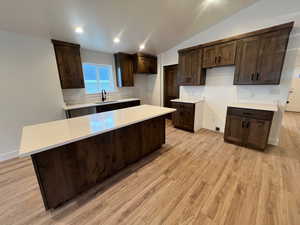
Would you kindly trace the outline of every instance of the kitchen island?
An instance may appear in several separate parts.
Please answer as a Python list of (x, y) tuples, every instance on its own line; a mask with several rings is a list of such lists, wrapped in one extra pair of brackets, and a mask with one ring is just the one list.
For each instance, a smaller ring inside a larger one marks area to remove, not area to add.
[(173, 113), (175, 109), (146, 105), (143, 105), (134, 107), (63, 120), (56, 121), (30, 126), (23, 127), (21, 143), (19, 154), (20, 157), (31, 156), (37, 178), (43, 199), (45, 208), (48, 209), (55, 208), (94, 186), (108, 177), (113, 175), (126, 166), (137, 161), (146, 155), (160, 148), (165, 142), (165, 118), (168, 114)]

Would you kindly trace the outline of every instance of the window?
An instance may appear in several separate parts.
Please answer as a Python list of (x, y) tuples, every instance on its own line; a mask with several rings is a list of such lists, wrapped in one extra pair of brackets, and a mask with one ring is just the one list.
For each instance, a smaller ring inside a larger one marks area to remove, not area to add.
[(84, 76), (85, 88), (87, 94), (91, 94), (100, 93), (103, 89), (109, 92), (114, 90), (114, 81), (112, 75), (112, 66), (110, 65), (101, 65), (88, 63), (84, 63), (83, 66), (83, 72)]

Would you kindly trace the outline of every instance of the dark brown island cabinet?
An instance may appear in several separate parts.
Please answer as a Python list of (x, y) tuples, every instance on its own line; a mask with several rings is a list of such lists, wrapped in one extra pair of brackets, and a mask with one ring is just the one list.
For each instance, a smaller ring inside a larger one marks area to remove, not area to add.
[[(160, 107), (156, 106), (145, 105), (134, 108), (129, 108), (110, 114), (103, 113), (96, 118), (92, 116), (57, 121), (24, 128), (21, 143), (21, 150), (18, 156), (23, 157), (31, 156), (34, 168), (42, 195), (45, 208), (50, 209), (56, 208), (71, 199), (88, 190), (101, 182), (107, 178), (112, 176), (122, 169), (150, 154), (159, 149), (165, 142), (165, 119), (167, 115), (174, 112), (174, 109)], [(49, 138), (49, 130), (53, 131), (53, 136)], [(39, 138), (45, 141), (40, 142)]]
[(234, 85), (276, 85), (280, 84), (281, 75), (287, 48), (289, 37), (294, 24), (294, 22), (283, 24), (248, 33), (243, 34), (224, 39), (179, 50), (179, 59), (178, 84), (182, 86), (187, 85), (191, 86), (196, 85), (205, 85), (206, 73), (206, 69), (217, 67), (235, 65), (236, 67), (233, 82)]
[(82, 67), (80, 52), (80, 45), (56, 40), (52, 40), (54, 47), (57, 65), (62, 89), (81, 88), (85, 88), (84, 81)]
[(269, 137), (270, 130), (273, 118), (274, 112), (272, 111), (238, 108), (232, 107), (228, 107), (227, 110), (226, 124), (225, 126), (224, 141), (243, 146), (260, 150), (264, 150), (267, 146)]

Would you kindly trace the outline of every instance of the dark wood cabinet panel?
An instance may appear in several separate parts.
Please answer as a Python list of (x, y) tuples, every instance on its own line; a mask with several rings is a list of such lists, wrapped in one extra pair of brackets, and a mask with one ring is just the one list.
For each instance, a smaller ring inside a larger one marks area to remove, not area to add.
[(203, 68), (210, 68), (218, 66), (222, 66), (231, 65), (235, 64), (236, 46), (236, 41), (226, 43), (212, 46), (204, 48), (203, 51)]
[[(179, 85), (193, 85), (193, 78), (191, 70), (191, 65), (194, 65), (203, 72), (205, 82), (205, 72), (207, 68), (230, 65), (236, 65), (234, 80), (234, 85), (258, 85), (271, 84), (276, 85), (280, 84), (281, 75), (288, 42), (291, 31), (294, 25), (294, 21), (289, 23), (283, 24), (255, 31), (199, 45), (179, 50)], [(201, 62), (202, 67), (192, 63), (191, 57), (188, 53), (199, 50), (197, 49), (203, 49), (203, 56)]]
[(52, 40), (54, 47), (56, 58), (61, 85), (62, 89), (77, 88), (85, 88), (84, 83), (82, 67), (80, 52), (80, 45), (65, 42), (54, 40)]
[(202, 49), (194, 49), (196, 50), (180, 52), (179, 55), (178, 76), (178, 84), (183, 86), (185, 85), (190, 86), (199, 85), (203, 85), (205, 84), (206, 72), (202, 67)]
[(162, 144), (163, 143), (165, 143), (165, 118), (161, 117), (160, 118), (156, 118), (152, 120), (145, 121), (141, 129), (142, 129), (142, 133), (141, 140), (142, 145), (141, 152), (142, 156), (144, 156), (154, 151), (159, 148)]
[(194, 132), (195, 111), (195, 104), (189, 103), (184, 103), (172, 102), (172, 108), (175, 108), (176, 110), (177, 111), (173, 113), (172, 117), (172, 121), (175, 127)]
[(244, 121), (243, 117), (232, 115), (228, 115), (226, 119), (225, 138), (226, 141), (233, 142), (240, 145), (243, 143), (244, 135)]
[(217, 59), (217, 66), (235, 65), (236, 49), (236, 45), (237, 47), (236, 41), (232, 41), (234, 42), (230, 42), (223, 44), (221, 44), (217, 46), (217, 54), (218, 52)]
[(276, 32), (272, 32), (261, 36), (260, 44), (260, 48), (256, 75), (255, 80), (256, 78), (256, 83), (263, 84), (279, 84), (280, 80), (286, 52), (289, 36), (289, 29), (284, 29), (286, 30), (281, 30)]
[(133, 63), (134, 73), (147, 74), (157, 74), (157, 57), (155, 56), (143, 53), (137, 53), (133, 55)]
[(217, 54), (217, 47), (215, 46), (210, 46), (212, 47), (207, 47), (203, 49), (203, 68), (209, 68), (217, 66), (217, 59), (218, 61)]
[(271, 121), (252, 119), (248, 119), (245, 121), (245, 125), (247, 129), (247, 131), (245, 139), (245, 146), (252, 148), (259, 149), (265, 149), (267, 145), (271, 125)]
[(234, 84), (253, 84), (256, 75), (257, 63), (259, 52), (260, 42), (260, 38), (258, 37), (252, 37), (250, 38), (249, 38), (238, 41), (237, 47), (237, 51), (236, 68), (234, 78)]
[(160, 148), (165, 142), (165, 115), (145, 121), (92, 137), (59, 147), (32, 155), (32, 159), (34, 167), (36, 173), (46, 209), (56, 208), (63, 203), (71, 199), (94, 186), (108, 177), (111, 176), (128, 165), (140, 159), (145, 155), (150, 153)]
[(120, 87), (130, 87), (134, 86), (134, 82), (133, 65), (133, 60), (132, 55), (125, 53), (116, 53), (115, 55), (114, 53), (116, 71), (117, 81), (117, 86)]
[(228, 107), (227, 112), (225, 131), (224, 136), (224, 140), (235, 144), (244, 146), (256, 149), (263, 150), (267, 147), (270, 130), (273, 118), (274, 112), (270, 111), (259, 110), (245, 109)]
[(256, 84), (258, 85), (263, 84), (279, 84), (280, 82), (281, 74), (287, 47), (290, 29), (285, 29), (277, 31), (254, 37), (241, 40), (238, 44), (237, 62), (234, 81), (234, 84)]

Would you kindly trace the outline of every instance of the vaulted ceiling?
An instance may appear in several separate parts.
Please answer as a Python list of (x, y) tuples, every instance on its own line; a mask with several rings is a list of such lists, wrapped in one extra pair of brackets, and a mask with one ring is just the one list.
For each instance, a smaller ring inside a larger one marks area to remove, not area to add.
[[(158, 54), (178, 44), (184, 40), (224, 19), (259, 0), (27, 0), (23, 1), (17, 0), (1, 0), (0, 15), (0, 29), (10, 31), (37, 36), (47, 37), (67, 41), (78, 43), (84, 48), (108, 52), (115, 52), (119, 51), (132, 52), (137, 51), (140, 44), (145, 43), (145, 52), (154, 53)], [(74, 29), (78, 26), (82, 27), (85, 32), (81, 34), (75, 33)], [(120, 37), (120, 43), (117, 44), (112, 41), (116, 37)]]

